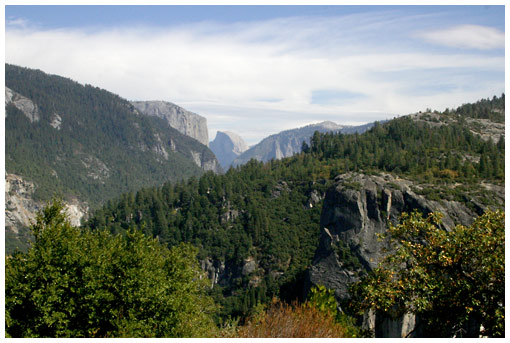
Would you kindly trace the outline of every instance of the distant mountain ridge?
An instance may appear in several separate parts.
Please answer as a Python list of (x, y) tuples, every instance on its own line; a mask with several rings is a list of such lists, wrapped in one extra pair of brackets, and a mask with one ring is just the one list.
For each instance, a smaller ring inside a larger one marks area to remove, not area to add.
[[(191, 179), (186, 183), (143, 190), (134, 196), (126, 194), (114, 204), (105, 208), (89, 221), (92, 229), (107, 229), (115, 232), (132, 224), (151, 229), (143, 231), (170, 246), (192, 241), (200, 250), (200, 262), (221, 305), (225, 319), (234, 315), (250, 316), (255, 305), (267, 303), (276, 295), (292, 300), (305, 295), (311, 287), (321, 285), (332, 290), (342, 309), (349, 310), (350, 286), (378, 264), (392, 246), (377, 236), (387, 233), (389, 223), (396, 225), (402, 213), (439, 211), (443, 216), (444, 228), (452, 228), (457, 224), (470, 225), (475, 218), (486, 210), (505, 208), (504, 151), (504, 97), (469, 105), (465, 111), (462, 107), (454, 111), (404, 116), (382, 123), (376, 123), (362, 135), (318, 133), (304, 152), (289, 158), (263, 163), (252, 160), (221, 175), (206, 174), (199, 179)], [(370, 316), (364, 316), (363, 326), (384, 337), (418, 336), (419, 330), (413, 331), (420, 320), (390, 320), (375, 310)], [(483, 124), (492, 130), (489, 138), (484, 136)]]
[(209, 142), (208, 138), (207, 119), (195, 113), (188, 111), (181, 107), (170, 102), (164, 101), (131, 101), (131, 103), (137, 110), (146, 115), (159, 117), (165, 119), (171, 127), (175, 128), (181, 133), (197, 140), (208, 147)]
[[(27, 192), (26, 199), (42, 204), (56, 194), (68, 203), (75, 203), (81, 208), (94, 208), (121, 194), (170, 181), (175, 182), (193, 176), (199, 176), (206, 171), (222, 172), (221, 167), (211, 150), (207, 146), (169, 126), (164, 119), (155, 116), (143, 115), (128, 101), (110, 92), (88, 85), (82, 85), (69, 79), (35, 70), (6, 64), (5, 69), (6, 94), (5, 101), (5, 162), (6, 174), (13, 174), (20, 184), (33, 184), (33, 192)], [(12, 229), (19, 231), (26, 223), (18, 222), (11, 225)], [(18, 208), (21, 212), (38, 206), (32, 204), (26, 208), (13, 205), (11, 209)], [(18, 218), (15, 213), (8, 218)]]
[(228, 169), (233, 160), (245, 151), (249, 149), (248, 145), (245, 142), (240, 136), (232, 132), (224, 131), (218, 131), (214, 140), (209, 143), (209, 147), (214, 153), (223, 169)]
[(308, 125), (303, 127), (284, 131), (270, 136), (253, 146), (231, 162), (233, 167), (247, 163), (249, 160), (254, 159), (264, 162), (274, 159), (279, 159), (292, 156), (297, 153), (301, 152), (303, 142), (308, 142), (316, 130), (322, 133), (329, 132), (360, 133), (364, 132), (372, 127), (373, 123), (357, 126), (352, 126), (340, 125), (330, 121), (325, 121), (320, 123)]

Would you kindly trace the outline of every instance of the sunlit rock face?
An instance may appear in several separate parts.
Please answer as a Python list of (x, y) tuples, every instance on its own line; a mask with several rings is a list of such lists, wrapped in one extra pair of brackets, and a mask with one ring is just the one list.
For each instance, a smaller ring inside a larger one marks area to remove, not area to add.
[(180, 132), (199, 141), (201, 143), (207, 146), (209, 142), (207, 123), (206, 118), (186, 110), (172, 103), (163, 101), (133, 101), (132, 104), (135, 108), (143, 114), (162, 118), (166, 120), (170, 126), (176, 129)]
[(244, 140), (238, 135), (232, 132), (224, 131), (218, 131), (215, 138), (209, 145), (210, 148), (216, 156), (220, 164), (225, 170), (228, 169), (234, 159), (236, 158), (245, 151), (248, 150), (248, 147)]

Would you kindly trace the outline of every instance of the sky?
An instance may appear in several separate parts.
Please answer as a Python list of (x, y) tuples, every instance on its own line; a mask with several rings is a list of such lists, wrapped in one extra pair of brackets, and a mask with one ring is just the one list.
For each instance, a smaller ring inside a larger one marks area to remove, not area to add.
[(503, 93), (505, 88), (505, 6), (343, 6), (173, 6), (65, 6), (5, 5), (5, 62), (37, 69), (103, 88), (129, 100), (160, 100), (169, 101), (207, 118), (210, 140), (214, 139), (217, 130), (236, 132), (251, 146), (273, 133), (327, 120), (346, 125), (358, 125), (429, 109), (443, 110)]

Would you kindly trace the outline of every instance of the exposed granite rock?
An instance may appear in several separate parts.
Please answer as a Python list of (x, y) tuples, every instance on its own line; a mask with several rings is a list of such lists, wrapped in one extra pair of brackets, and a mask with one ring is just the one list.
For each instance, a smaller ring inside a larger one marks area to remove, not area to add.
[[(436, 211), (443, 213), (443, 224), (446, 230), (457, 224), (470, 225), (477, 213), (461, 203), (451, 201), (439, 202), (429, 200), (411, 190), (412, 182), (388, 175), (374, 176), (352, 173), (337, 176), (335, 185), (328, 190), (325, 197), (320, 223), (321, 227), (321, 236), (319, 246), (309, 272), (311, 284), (321, 284), (334, 289), (339, 300), (345, 300), (349, 298), (348, 289), (349, 285), (358, 280), (361, 272), (375, 268), (384, 256), (384, 249), (388, 248), (387, 242), (378, 240), (378, 234), (383, 234), (387, 229), (388, 222), (397, 223), (402, 212), (410, 212), (416, 209), (424, 213)], [(345, 262), (340, 260), (335, 247), (339, 242), (350, 249), (351, 254), (359, 260), (362, 268), (344, 267)]]
[(250, 257), (246, 259), (245, 258), (244, 263), (242, 269), (242, 275), (246, 276), (252, 273), (256, 270), (257, 266), (257, 263), (253, 257)]
[(224, 132), (218, 131), (214, 140), (208, 144), (209, 146), (216, 156), (220, 164), (225, 170), (229, 168), (233, 160), (245, 151), (248, 150), (248, 146), (241, 137), (234, 133), (226, 131)]
[[(312, 285), (322, 285), (335, 290), (335, 296), (341, 303), (351, 298), (347, 289), (353, 283), (359, 281), (360, 276), (376, 267), (385, 255), (389, 246), (388, 241), (378, 239), (378, 235), (386, 232), (389, 222), (396, 224), (402, 212), (417, 210), (425, 214), (436, 211), (443, 213), (443, 226), (447, 231), (457, 224), (470, 225), (482, 209), (452, 201), (433, 201), (415, 193), (412, 189), (417, 186), (412, 182), (387, 174), (377, 176), (354, 173), (348, 173), (337, 177), (334, 184), (326, 193), (320, 221), (321, 233), (319, 244), (307, 276), (308, 280), (308, 288)], [(404, 337), (412, 332), (418, 319), (411, 315), (395, 320), (372, 314), (367, 314), (365, 322), (375, 333), (379, 337)], [(350, 258), (346, 258), (345, 250), (347, 246)], [(352, 259), (356, 260), (360, 263), (352, 263)], [(498, 196), (494, 199), (505, 199)]]
[(311, 208), (322, 201), (323, 199), (323, 195), (319, 194), (316, 190), (313, 190), (310, 194), (307, 203), (307, 207)]
[(18, 233), (20, 226), (28, 227), (35, 218), (35, 213), (40, 209), (40, 205), (32, 200), (32, 197), (35, 187), (33, 183), (25, 180), (19, 176), (12, 174), (6, 174), (5, 179), (5, 225), (6, 229)]
[(211, 159), (206, 158), (203, 153), (191, 150), (191, 157), (195, 164), (203, 169), (203, 170), (208, 171), (212, 171), (218, 174), (223, 172), (223, 170), (221, 166), (217, 160), (213, 155)]
[(110, 177), (111, 172), (107, 165), (96, 157), (91, 155), (86, 155), (86, 154), (82, 157), (81, 162), (87, 172), (87, 177), (88, 177), (94, 180), (98, 180), (104, 184), (106, 179)]
[[(36, 186), (34, 183), (24, 179), (20, 176), (6, 173), (5, 178), (5, 228), (6, 232), (11, 231), (15, 237), (23, 233), (21, 231), (27, 231), (27, 229), (35, 220), (37, 212), (41, 210), (46, 204), (39, 202), (33, 200), (33, 196)], [(75, 199), (64, 202), (66, 213), (72, 225), (79, 226), (83, 217), (87, 215), (89, 209), (87, 205), (82, 203)]]
[(286, 193), (290, 192), (290, 189), (286, 181), (279, 181), (274, 187), (272, 191), (271, 192), (271, 196), (272, 198), (276, 198), (280, 197), (282, 193)]
[(162, 118), (166, 120), (170, 126), (178, 130), (179, 132), (195, 139), (207, 146), (209, 142), (207, 124), (206, 118), (194, 113), (188, 111), (172, 103), (163, 101), (131, 101), (132, 105), (143, 114)]
[(55, 112), (53, 116), (51, 119), (50, 126), (51, 126), (56, 129), (59, 130), (61, 129), (62, 120), (61, 116), (56, 113)]
[(224, 280), (226, 278), (225, 271), (225, 262), (215, 261), (209, 258), (207, 258), (201, 261), (201, 267), (206, 273), (208, 278), (211, 282), (211, 288), (213, 288), (215, 284), (218, 284), (220, 280)]
[[(461, 115), (451, 114), (447, 115), (435, 112), (421, 112), (409, 115), (409, 117), (414, 121), (424, 123), (430, 126), (436, 127), (445, 125), (449, 125), (461, 119), (465, 120), (464, 125), (469, 128), (470, 132), (486, 141), (491, 140), (495, 143), (499, 141), (501, 137), (505, 138), (505, 123), (499, 123), (488, 119), (476, 118), (465, 118)], [(493, 109), (494, 112), (502, 113), (504, 117), (504, 109)]]
[(38, 107), (31, 100), (5, 86), (5, 103), (6, 107), (10, 102), (23, 113), (24, 113), (27, 118), (32, 122), (36, 122), (40, 120), (40, 116)]
[(229, 202), (225, 208), (226, 210), (220, 217), (220, 221), (222, 225), (224, 225), (236, 219), (239, 215), (239, 211), (231, 208), (230, 204)]

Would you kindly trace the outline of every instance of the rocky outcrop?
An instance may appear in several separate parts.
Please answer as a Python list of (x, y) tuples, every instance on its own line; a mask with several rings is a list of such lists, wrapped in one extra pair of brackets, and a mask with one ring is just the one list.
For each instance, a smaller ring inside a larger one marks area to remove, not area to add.
[[(15, 174), (6, 174), (5, 181), (6, 227), (16, 231), (21, 226), (29, 226), (35, 218), (37, 212), (43, 208), (45, 204), (33, 200), (33, 194), (35, 190), (35, 184)], [(70, 223), (75, 226), (79, 226), (83, 217), (88, 213), (88, 206), (74, 199), (65, 202), (65, 207)]]
[[(348, 289), (351, 284), (358, 281), (362, 274), (375, 268), (382, 259), (389, 246), (387, 241), (382, 241), (377, 237), (387, 230), (388, 222), (397, 223), (402, 212), (417, 210), (425, 214), (436, 211), (443, 213), (443, 225), (446, 230), (457, 224), (469, 225), (479, 213), (475, 213), (472, 208), (456, 201), (435, 201), (429, 200), (413, 191), (415, 185), (409, 181), (385, 174), (379, 176), (349, 173), (336, 177), (334, 185), (326, 192), (320, 222), (321, 231), (320, 242), (308, 274), (309, 285), (322, 285), (335, 290), (335, 295), (340, 304), (350, 298)], [(415, 318), (404, 318), (397, 323), (384, 319), (386, 324), (382, 324), (382, 318), (375, 318), (375, 332), (385, 332), (397, 335), (396, 332), (409, 332), (410, 323)]]
[(213, 288), (215, 284), (224, 287), (228, 287), (232, 285), (233, 280), (238, 279), (241, 277), (245, 277), (249, 279), (249, 286), (253, 286), (255, 287), (259, 284), (261, 280), (258, 273), (260, 268), (256, 259), (252, 255), (243, 260), (243, 262), (239, 264), (234, 263), (230, 261), (226, 263), (222, 261), (212, 259), (208, 257), (200, 261), (201, 268), (205, 273), (210, 281), (210, 287)]
[[(458, 122), (459, 120), (463, 120), (462, 126), (463, 125), (469, 128), (470, 132), (486, 141), (491, 140), (496, 144), (503, 137), (505, 137), (505, 122), (496, 122), (488, 119), (464, 117), (460, 115), (450, 114), (448, 115), (436, 112), (419, 112), (419, 113), (408, 115), (413, 121), (423, 123), (433, 127), (448, 125)], [(504, 117), (505, 113), (505, 109), (494, 109), (491, 111), (499, 113)]]
[(40, 116), (38, 107), (31, 100), (5, 86), (5, 106), (11, 103), (19, 110), (32, 122), (36, 122), (40, 120)]
[[(35, 220), (37, 212), (41, 210), (46, 204), (33, 200), (33, 194), (36, 187), (34, 183), (24, 179), (20, 176), (6, 173), (5, 180), (5, 227), (6, 233), (10, 232), (11, 236), (15, 237), (26, 234), (28, 228)], [(87, 214), (89, 209), (87, 205), (79, 202), (75, 199), (65, 202), (65, 210), (72, 225), (77, 226), (81, 225), (81, 219)], [(8, 254), (13, 251), (7, 251)]]
[(213, 172), (218, 174), (223, 173), (223, 170), (221, 166), (215, 157), (204, 153), (205, 152), (199, 152), (192, 150), (189, 152), (191, 153), (191, 157), (194, 162), (197, 166), (201, 168), (205, 171), (213, 171)]
[[(163, 101), (133, 101), (131, 103), (137, 111), (145, 115), (158, 117), (166, 120), (169, 126), (177, 130), (181, 133), (198, 141), (208, 147), (208, 131), (206, 118), (194, 113), (188, 111), (172, 103)], [(206, 171), (212, 171), (216, 173), (222, 173), (223, 169), (214, 156), (209, 152), (195, 150), (190, 147), (190, 157), (196, 165)], [(152, 150), (164, 158), (168, 160), (168, 152), (161, 143), (161, 140), (158, 136), (156, 140), (159, 144)], [(170, 140), (170, 150), (176, 152), (176, 147), (174, 141)]]
[(197, 140), (201, 143), (207, 146), (209, 142), (208, 133), (207, 122), (206, 118), (194, 113), (188, 111), (172, 103), (163, 101), (132, 101), (131, 103), (137, 110), (143, 114), (151, 116), (156, 116), (165, 119), (171, 127), (176, 129), (183, 134), (193, 138)]
[(216, 156), (220, 164), (225, 170), (229, 168), (233, 160), (245, 151), (248, 150), (248, 146), (241, 137), (234, 133), (226, 131), (224, 132), (218, 131), (214, 140), (208, 144), (210, 148)]
[(5, 224), (6, 230), (10, 230), (17, 233), (22, 226), (29, 226), (35, 218), (35, 214), (40, 208), (39, 204), (31, 199), (35, 189), (33, 182), (25, 181), (22, 177), (12, 174), (6, 174), (5, 179)]
[(225, 271), (226, 267), (224, 262), (220, 261), (214, 261), (210, 258), (207, 258), (201, 261), (201, 268), (206, 274), (211, 283), (210, 287), (212, 288), (222, 280), (226, 279)]
[(59, 130), (61, 129), (62, 120), (61, 116), (56, 113), (55, 112), (51, 119), (50, 126), (51, 126), (56, 129)]
[(232, 166), (243, 165), (253, 158), (257, 160), (265, 162), (274, 159), (280, 159), (291, 156), (297, 153), (301, 152), (303, 142), (309, 142), (315, 131), (318, 131), (322, 133), (329, 132), (356, 133), (355, 132), (361, 133), (373, 126), (373, 123), (366, 124), (361, 126), (349, 126), (339, 125), (333, 122), (327, 121), (316, 124), (314, 124), (299, 128), (285, 131), (270, 136), (264, 139), (259, 143), (247, 150), (238, 157), (233, 160)]

